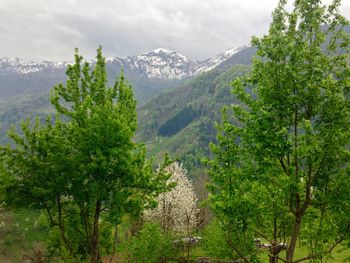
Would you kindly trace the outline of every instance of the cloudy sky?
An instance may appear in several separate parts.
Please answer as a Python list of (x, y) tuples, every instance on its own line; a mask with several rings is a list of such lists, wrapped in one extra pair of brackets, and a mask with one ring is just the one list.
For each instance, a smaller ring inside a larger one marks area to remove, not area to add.
[[(135, 55), (161, 47), (174, 50), (194, 59), (200, 60), (205, 59), (232, 47), (248, 44), (252, 35), (260, 36), (266, 33), (271, 19), (271, 13), (279, 0), (98, 0), (0, 0), (0, 57), (12, 57), (29, 58), (37, 60), (72, 60), (74, 47), (78, 47), (85, 58), (92, 58), (98, 45), (102, 44), (105, 56), (120, 56)], [(342, 12), (350, 19), (350, 0), (343, 0)]]

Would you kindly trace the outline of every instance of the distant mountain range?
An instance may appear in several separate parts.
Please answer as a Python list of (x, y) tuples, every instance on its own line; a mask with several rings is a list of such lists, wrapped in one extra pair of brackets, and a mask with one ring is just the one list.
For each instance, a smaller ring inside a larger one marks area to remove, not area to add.
[[(224, 62), (235, 54), (244, 49), (244, 47), (230, 49), (214, 57), (201, 62), (195, 61), (174, 51), (160, 48), (153, 51), (136, 56), (120, 57), (112, 57), (106, 59), (107, 69), (111, 84), (123, 68), (127, 79), (134, 85), (136, 97), (141, 104), (164, 89), (173, 86), (177, 86), (182, 80), (190, 78), (199, 74), (210, 70)], [(67, 65), (73, 63), (68, 61), (56, 62), (46, 61), (40, 62), (36, 62), (20, 59), (0, 58), (0, 99), (6, 99), (25, 93), (43, 93), (51, 88), (56, 84), (65, 80), (65, 69)], [(93, 64), (95, 61), (89, 61)]]
[[(139, 107), (143, 105), (148, 101), (165, 90), (180, 86), (199, 75), (214, 69), (229, 67), (235, 64), (249, 64), (255, 51), (251, 48), (247, 47), (239, 47), (230, 49), (212, 58), (199, 62), (186, 57), (176, 52), (165, 49), (157, 49), (153, 51), (136, 56), (122, 58), (114, 57), (106, 59), (106, 66), (110, 84), (112, 84), (123, 68), (125, 77), (133, 85), (135, 94)], [(65, 70), (67, 65), (71, 63), (66, 61), (62, 62), (34, 62), (18, 59), (0, 58), (0, 136), (8, 129), (11, 124), (18, 124), (19, 120), (35, 116), (44, 116), (49, 113), (53, 112), (49, 102), (49, 91), (54, 85), (65, 81)], [(95, 61), (89, 61), (93, 64)]]
[[(203, 72), (206, 72), (217, 66), (241, 50), (245, 48), (245, 46), (236, 48), (232, 48), (212, 58), (199, 62), (191, 59), (171, 50), (160, 48), (153, 50), (153, 51), (136, 56), (118, 57), (111, 57), (106, 59), (107, 65), (123, 67), (125, 71), (136, 71), (141, 76), (150, 79), (181, 79), (193, 76)], [(0, 75), (13, 74), (30, 74), (40, 72), (53, 72), (65, 69), (68, 64), (72, 64), (72, 62), (63, 61), (57, 62), (48, 61), (36, 62), (25, 60), (17, 58), (13, 59), (5, 58), (0, 58)], [(89, 62), (94, 63), (94, 59)]]

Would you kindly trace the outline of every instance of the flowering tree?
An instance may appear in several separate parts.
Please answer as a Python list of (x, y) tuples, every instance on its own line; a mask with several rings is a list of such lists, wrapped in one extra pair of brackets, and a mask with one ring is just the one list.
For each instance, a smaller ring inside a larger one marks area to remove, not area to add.
[(173, 184), (177, 184), (171, 191), (160, 194), (157, 199), (158, 203), (157, 208), (150, 210), (146, 210), (144, 214), (144, 219), (147, 221), (159, 222), (165, 232), (173, 230), (177, 232), (183, 232), (190, 233), (197, 225), (199, 210), (197, 204), (197, 198), (194, 191), (194, 188), (191, 182), (187, 177), (187, 172), (180, 163), (174, 162), (165, 169), (167, 173), (170, 173), (171, 175), (167, 182), (168, 185)]

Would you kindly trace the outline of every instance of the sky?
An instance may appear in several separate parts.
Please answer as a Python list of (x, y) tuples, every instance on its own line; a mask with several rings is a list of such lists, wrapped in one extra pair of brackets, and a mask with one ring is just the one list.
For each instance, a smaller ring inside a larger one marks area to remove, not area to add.
[[(252, 36), (261, 36), (267, 33), (273, 9), (277, 6), (278, 0), (97, 0), (0, 0), (0, 57), (21, 58), (36, 60), (72, 60), (75, 46), (79, 48), (80, 52), (85, 58), (90, 59), (94, 57), (98, 46), (102, 45), (104, 55), (108, 57), (136, 55), (153, 50), (160, 47), (176, 51), (195, 60), (203, 60), (222, 52), (227, 49), (249, 44)], [(350, 19), (350, 0), (343, 0), (341, 13)]]

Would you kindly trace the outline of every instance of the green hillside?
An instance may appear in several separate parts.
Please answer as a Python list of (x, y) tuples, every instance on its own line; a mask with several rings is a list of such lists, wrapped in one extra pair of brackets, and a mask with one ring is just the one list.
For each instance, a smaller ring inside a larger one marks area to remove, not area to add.
[(177, 88), (164, 92), (139, 109), (139, 131), (137, 135), (137, 140), (146, 142), (151, 155), (154, 155), (159, 158), (166, 153), (170, 153), (172, 157), (179, 158), (188, 169), (192, 170), (200, 165), (200, 159), (209, 154), (208, 146), (210, 142), (215, 141), (216, 131), (214, 123), (221, 120), (221, 110), (224, 105), (235, 103), (235, 99), (231, 93), (231, 84), (232, 80), (249, 72), (251, 66), (245, 65), (236, 65), (226, 70), (217, 69), (201, 75), (194, 79)]

